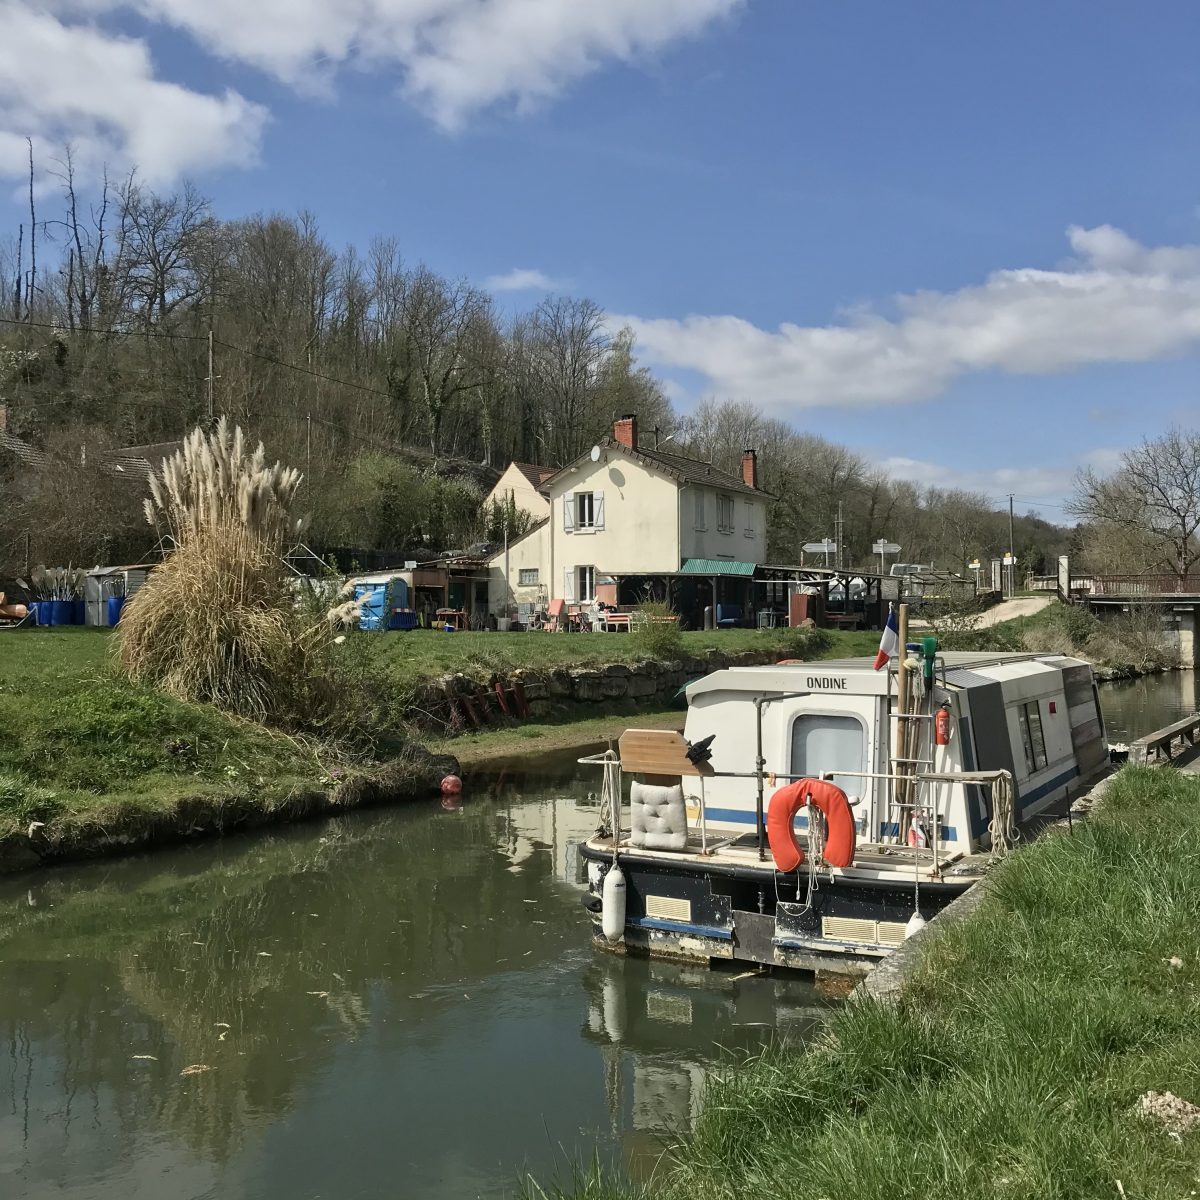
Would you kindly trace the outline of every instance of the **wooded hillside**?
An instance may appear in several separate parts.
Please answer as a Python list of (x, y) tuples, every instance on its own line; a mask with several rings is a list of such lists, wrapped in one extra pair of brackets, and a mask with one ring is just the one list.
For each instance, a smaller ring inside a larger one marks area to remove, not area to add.
[[(528, 312), (509, 313), (477, 285), (437, 275), (392, 236), (335, 251), (311, 214), (273, 214), (226, 222), (192, 186), (159, 195), (132, 178), (85, 199), (73, 185), (69, 157), (58, 165), (57, 194), (35, 199), (32, 217), (0, 249), (5, 298), (0, 325), (0, 404), (7, 407), (7, 434), (0, 434), (0, 581), (32, 561), (89, 563), (139, 558), (154, 542), (141, 517), (142, 484), (126, 456), (119, 471), (105, 455), (119, 448), (164, 444), (222, 413), (265, 442), (270, 455), (304, 471), (303, 505), (312, 516), (308, 540), (321, 551), (395, 553), (460, 548), (499, 532), (480, 508), (481, 495), (510, 460), (560, 466), (585, 451), (624, 413), (637, 412), (646, 439), (672, 437), (671, 448), (737, 472), (743, 448), (759, 450), (761, 482), (773, 495), (769, 556), (776, 563), (799, 562), (803, 542), (833, 535), (841, 502), (847, 564), (870, 563), (869, 544), (882, 535), (904, 546), (902, 558), (956, 569), (1007, 548), (1007, 518), (987, 496), (896, 482), (835, 441), (762, 416), (752, 401), (703, 402), (691, 416), (676, 414), (655, 377), (638, 363), (631, 333), (609, 327), (600, 306), (585, 298), (552, 295)], [(1019, 522), (1018, 553), (1034, 570), (1063, 546), (1066, 532), (1030, 517)]]

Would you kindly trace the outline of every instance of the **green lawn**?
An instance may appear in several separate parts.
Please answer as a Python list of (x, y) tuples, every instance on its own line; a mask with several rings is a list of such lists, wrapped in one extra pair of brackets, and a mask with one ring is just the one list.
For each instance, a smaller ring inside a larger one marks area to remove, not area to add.
[(782, 1199), (928, 1200), (932, 1197), (1002, 1197), (1017, 1200), (1165, 1200), (1200, 1192), (1200, 1129), (1172, 1136), (1162, 1124), (1135, 1111), (1146, 1092), (1167, 1092), (1200, 1104), (1200, 779), (1169, 772), (1130, 768), (1121, 773), (1104, 808), (1084, 825), (1017, 852), (995, 869), (991, 890), (976, 912), (935, 941), (897, 1007), (854, 1001), (834, 1016), (827, 1038), (810, 1050), (780, 1048), (731, 1071), (710, 1087), (695, 1131), (667, 1155), (660, 1175), (645, 1192), (593, 1170), (546, 1194), (587, 1198), (639, 1196), (659, 1200)]
[(315, 785), (325, 774), (314, 755), (291, 739), (228, 718), (210, 707), (180, 703), (151, 690), (132, 686), (116, 675), (110, 665), (111, 634), (102, 630), (77, 629), (0, 633), (0, 836), (27, 829), (30, 822), (83, 818), (100, 821), (119, 808), (158, 811), (184, 798), (234, 798), (257, 794), (265, 805), (298, 787)]

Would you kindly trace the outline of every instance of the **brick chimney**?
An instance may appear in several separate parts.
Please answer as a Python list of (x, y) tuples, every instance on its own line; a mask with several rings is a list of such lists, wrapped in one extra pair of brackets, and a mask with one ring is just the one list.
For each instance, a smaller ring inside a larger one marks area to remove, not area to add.
[(614, 422), (613, 429), (614, 440), (620, 444), (632, 450), (638, 450), (638, 427), (636, 414), (626, 414)]
[(750, 487), (758, 489), (758, 477), (757, 454), (754, 449), (747, 449), (743, 451), (742, 462), (742, 474), (743, 482)]

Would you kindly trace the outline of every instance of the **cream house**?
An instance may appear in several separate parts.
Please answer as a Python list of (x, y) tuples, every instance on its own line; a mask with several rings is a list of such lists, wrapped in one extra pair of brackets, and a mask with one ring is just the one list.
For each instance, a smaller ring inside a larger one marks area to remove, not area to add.
[[(637, 418), (629, 415), (615, 422), (612, 436), (546, 480), (542, 487), (549, 507), (548, 519), (492, 559), (492, 610), (498, 613), (518, 603), (546, 604), (555, 598), (584, 605), (600, 598), (625, 604), (635, 601), (634, 591), (652, 579), (661, 582), (682, 573), (714, 579), (737, 575), (747, 580), (754, 565), (765, 562), (768, 495), (758, 487), (756, 452), (745, 451), (740, 478), (701, 461), (638, 446)], [(721, 600), (714, 581), (707, 602)]]
[(555, 474), (555, 469), (528, 464), (513, 462), (504, 472), (484, 501), (485, 511), (494, 503), (505, 505), (511, 500), (517, 509), (525, 512), (537, 520), (549, 516), (549, 502), (541, 489), (546, 480)]

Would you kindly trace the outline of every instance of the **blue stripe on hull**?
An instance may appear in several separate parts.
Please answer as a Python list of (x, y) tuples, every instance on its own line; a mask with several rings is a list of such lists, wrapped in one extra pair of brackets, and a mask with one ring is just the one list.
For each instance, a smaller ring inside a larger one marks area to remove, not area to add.
[(674, 933), (703, 936), (723, 940), (732, 940), (733, 930), (718, 927), (698, 925), (647, 917), (635, 918), (628, 918), (625, 924), (643, 928)]

